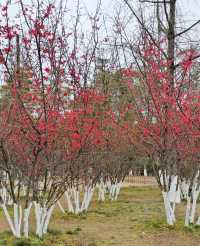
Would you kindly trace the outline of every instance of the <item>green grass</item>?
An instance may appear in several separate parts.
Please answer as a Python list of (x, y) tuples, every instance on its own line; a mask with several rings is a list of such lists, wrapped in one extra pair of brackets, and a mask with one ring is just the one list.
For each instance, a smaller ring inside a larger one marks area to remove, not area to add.
[[(0, 245), (7, 246), (27, 246), (31, 245), (54, 246), (107, 246), (111, 245), (126, 246), (132, 245), (143, 246), (186, 246), (190, 245), (195, 246), (200, 245), (200, 227), (191, 226), (188, 228), (184, 228), (184, 224), (183, 217), (185, 209), (185, 202), (177, 206), (177, 224), (173, 227), (169, 227), (165, 221), (162, 198), (159, 190), (155, 187), (129, 187), (122, 189), (118, 201), (111, 202), (107, 201), (99, 203), (95, 197), (87, 214), (76, 215), (70, 214), (62, 214), (58, 208), (54, 211), (47, 235), (42, 240), (34, 236), (34, 224), (31, 224), (31, 234), (29, 240), (21, 239), (15, 239), (8, 230), (3, 214), (0, 210), (0, 218), (1, 222), (0, 231)], [(33, 218), (33, 210), (31, 216)]]

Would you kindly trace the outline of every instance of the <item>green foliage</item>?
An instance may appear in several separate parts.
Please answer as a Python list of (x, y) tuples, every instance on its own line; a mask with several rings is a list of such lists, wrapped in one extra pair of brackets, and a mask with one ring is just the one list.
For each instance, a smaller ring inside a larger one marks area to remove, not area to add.
[[(120, 114), (120, 113), (124, 112), (126, 107), (128, 103), (132, 103), (132, 95), (129, 89), (127, 84), (123, 81), (122, 75), (120, 71), (112, 73), (108, 71), (104, 71), (99, 73), (96, 80), (96, 84), (95, 86), (106, 96), (107, 100), (107, 104), (105, 105), (104, 106), (106, 111), (107, 106), (108, 107), (112, 107), (112, 108), (116, 114), (117, 115), (119, 115), (119, 121), (120, 119)], [(124, 120), (133, 120), (134, 118), (134, 113), (129, 110), (123, 117)]]
[(153, 173), (152, 166), (152, 160), (147, 157), (142, 157), (140, 158), (136, 158), (138, 159), (134, 161), (134, 168), (140, 172), (142, 174), (143, 174), (143, 170), (145, 166), (146, 167), (148, 171), (148, 174), (152, 174)]
[[(9, 106), (8, 105), (13, 102), (11, 102), (11, 93), (13, 85), (13, 81), (9, 79), (4, 83), (4, 84), (0, 86), (0, 110), (2, 110), (5, 106)], [(28, 92), (30, 90), (29, 87), (29, 86), (32, 82), (30, 70), (29, 72), (28, 69), (21, 69), (20, 74), (14, 74), (19, 82), (18, 89), (19, 90), (21, 95)]]

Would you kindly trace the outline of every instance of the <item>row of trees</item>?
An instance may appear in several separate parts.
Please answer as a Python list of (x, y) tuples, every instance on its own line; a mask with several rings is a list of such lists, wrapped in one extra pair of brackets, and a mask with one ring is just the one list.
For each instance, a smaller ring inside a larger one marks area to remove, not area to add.
[[(61, 1), (56, 6), (39, 2), (34, 6), (28, 6), (21, 0), (17, 5), (20, 15), (19, 23), (11, 23), (9, 17), (9, 4), (2, 6), (1, 11), (2, 25), (0, 29), (1, 46), (0, 55), (3, 85), (1, 89), (0, 134), (0, 163), (1, 181), (0, 185), (1, 197), (1, 205), (13, 234), (17, 237), (23, 235), (28, 238), (29, 230), (29, 214), (33, 205), (35, 210), (36, 235), (41, 237), (46, 233), (52, 212), (56, 204), (64, 211), (64, 206), (59, 199), (65, 194), (68, 206), (68, 211), (77, 214), (87, 211), (95, 187), (99, 184), (99, 200), (104, 200), (106, 187), (110, 190), (110, 199), (115, 200), (118, 196), (122, 181), (129, 171), (134, 160), (134, 156), (129, 144), (125, 117), (122, 113), (125, 105), (121, 105), (118, 109), (114, 110), (110, 93), (104, 91), (91, 83), (93, 77), (97, 82), (96, 61), (96, 51), (98, 44), (97, 13), (89, 18), (91, 22), (91, 36), (84, 38), (84, 34), (79, 30), (79, 21), (80, 15), (78, 6), (72, 33), (66, 26), (65, 7)], [(9, 213), (8, 206), (13, 206), (13, 218)]]
[[(177, 34), (175, 28), (176, 1), (153, 1), (152, 4), (156, 3), (158, 26), (158, 36), (154, 36), (155, 30), (147, 27), (142, 14), (138, 15), (129, 1), (123, 1), (129, 9), (132, 17), (137, 19), (139, 26), (137, 40), (133, 40), (129, 30), (122, 22), (118, 13), (115, 20), (113, 37), (100, 37), (100, 5), (94, 15), (89, 15), (88, 21), (92, 28), (85, 34), (80, 25), (81, 13), (78, 4), (75, 19), (66, 17), (67, 8), (61, 0), (55, 5), (37, 1), (35, 6), (25, 5), (24, 0), (16, 2), (19, 13), (16, 23), (11, 22), (9, 16), (10, 2), (1, 7), (0, 46), (0, 66), (3, 85), (1, 91), (0, 144), (1, 204), (14, 236), (20, 237), (23, 229), (24, 236), (28, 237), (29, 229), (29, 218), (31, 207), (35, 206), (36, 234), (41, 237), (46, 233), (52, 212), (56, 204), (64, 211), (60, 198), (65, 194), (69, 211), (77, 214), (87, 210), (96, 186), (99, 186), (99, 200), (104, 200), (106, 187), (110, 190), (109, 196), (114, 201), (117, 197), (122, 183), (134, 163), (141, 159), (149, 159), (164, 199), (167, 223), (171, 225), (175, 224), (175, 205), (180, 202), (180, 194), (187, 199), (185, 225), (194, 222), (197, 201), (200, 189), (199, 160), (199, 94), (195, 83), (198, 73), (194, 60), (199, 57), (195, 49), (190, 48), (179, 51), (175, 49), (176, 38), (184, 34), (196, 24)], [(99, 58), (99, 50), (104, 50), (109, 59)], [(13, 206), (13, 220), (9, 214), (8, 204)], [(165, 14), (165, 20), (160, 18), (161, 9)]]
[[(138, 126), (141, 131), (140, 140), (143, 145), (145, 154), (153, 160), (152, 165), (155, 175), (163, 196), (166, 214), (167, 223), (171, 225), (175, 224), (175, 205), (180, 202), (180, 196), (187, 198), (187, 203), (185, 215), (185, 225), (187, 226), (195, 221), (195, 215), (196, 205), (199, 194), (199, 88), (198, 83), (199, 65), (197, 61), (199, 57), (199, 53), (194, 41), (191, 46), (192, 32), (199, 23), (199, 19), (187, 27), (180, 26), (182, 30), (176, 28), (178, 24), (177, 0), (163, 1), (140, 1), (140, 12), (137, 12), (134, 5), (129, 1), (124, 0), (125, 4), (131, 13), (132, 19), (136, 20), (139, 26), (139, 41), (133, 40), (129, 33), (129, 29), (123, 28), (119, 36), (122, 37), (121, 47), (126, 58), (130, 57), (128, 50), (135, 64), (134, 69), (127, 58), (126, 82), (130, 85), (130, 91), (132, 91), (132, 98), (133, 106), (138, 117), (137, 122)], [(154, 10), (153, 22), (149, 22), (143, 17), (146, 14), (145, 7)], [(197, 219), (197, 224), (199, 224), (199, 219)]]

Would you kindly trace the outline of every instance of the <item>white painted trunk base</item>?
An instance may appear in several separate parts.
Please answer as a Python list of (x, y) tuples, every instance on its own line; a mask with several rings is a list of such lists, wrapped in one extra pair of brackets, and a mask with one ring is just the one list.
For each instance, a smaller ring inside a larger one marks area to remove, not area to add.
[(57, 201), (57, 204), (60, 209), (62, 213), (65, 213), (65, 210), (61, 204), (60, 201)]
[(186, 200), (188, 195), (189, 187), (189, 182), (188, 182), (184, 180), (185, 181), (183, 181), (180, 183), (181, 199), (185, 199)]
[(65, 194), (66, 200), (67, 198), (68, 211), (72, 213), (77, 214), (85, 212), (87, 212), (88, 209), (94, 192), (94, 188), (90, 186), (85, 186), (84, 188), (84, 192), (82, 202), (80, 198), (80, 193), (78, 189), (76, 188), (74, 188), (71, 190), (66, 191)]
[(144, 176), (148, 176), (147, 170), (148, 169), (144, 168)]
[(176, 176), (172, 175), (171, 178), (171, 182), (170, 189), (168, 193), (169, 199), (171, 203), (179, 203), (181, 202), (180, 189), (179, 184), (178, 186), (178, 190), (177, 188), (178, 176)]
[(70, 213), (74, 213), (74, 210), (71, 199), (71, 193), (70, 195), (69, 191), (65, 191), (64, 195), (65, 195), (67, 200), (68, 210)]
[(11, 217), (8, 211), (6, 204), (3, 204), (1, 205), (5, 215), (10, 228), (14, 236), (19, 238), (21, 236), (21, 232), (22, 216), (22, 206), (15, 203), (13, 205), (13, 220)]
[(165, 210), (167, 222), (170, 225), (174, 225), (175, 221), (176, 221), (175, 216), (175, 207), (173, 203), (171, 205), (169, 198), (169, 194), (166, 192), (162, 191), (162, 192), (164, 203)]
[(197, 201), (199, 196), (199, 192), (200, 192), (199, 190), (195, 191), (197, 190), (193, 191), (193, 200), (191, 210), (190, 219), (190, 223), (194, 223), (195, 216), (196, 212)]
[(39, 203), (35, 202), (34, 201), (35, 210), (36, 228), (36, 236), (37, 234), (40, 238), (44, 237), (42, 236), (47, 233), (47, 231), (50, 220), (53, 210), (55, 206), (56, 205), (52, 205), (48, 210), (45, 205), (43, 208)]
[(23, 225), (23, 229), (24, 237), (28, 238), (29, 234), (29, 219), (30, 211), (32, 206), (32, 202), (31, 202), (28, 207), (29, 208), (25, 208), (24, 210)]
[(117, 182), (113, 184), (111, 184), (109, 192), (109, 199), (113, 201), (113, 200), (117, 200), (118, 196), (119, 195), (122, 184), (122, 182), (117, 183)]
[(98, 185), (98, 201), (100, 201), (104, 202), (105, 200), (106, 186), (103, 181)]
[(189, 226), (190, 219), (191, 205), (191, 197), (188, 196), (187, 199), (186, 211), (185, 216), (185, 226)]

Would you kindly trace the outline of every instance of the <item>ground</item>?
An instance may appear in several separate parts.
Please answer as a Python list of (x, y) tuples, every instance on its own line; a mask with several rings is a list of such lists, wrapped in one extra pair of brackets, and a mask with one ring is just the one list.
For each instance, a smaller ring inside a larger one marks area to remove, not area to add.
[(176, 227), (169, 227), (165, 222), (162, 199), (159, 189), (155, 187), (124, 187), (121, 191), (118, 201), (113, 202), (107, 201), (104, 203), (97, 203), (96, 196), (92, 203), (89, 211), (87, 215), (76, 216), (69, 214), (63, 214), (57, 207), (51, 220), (48, 235), (42, 240), (32, 236), (30, 241), (22, 243), (24, 240), (15, 240), (8, 231), (8, 227), (2, 212), (0, 212), (0, 245), (17, 246), (23, 245), (60, 246), (109, 246), (113, 245), (120, 246), (186, 246), (200, 246), (200, 228), (197, 227), (183, 228), (183, 216), (185, 203), (177, 206), (177, 217), (178, 219)]

